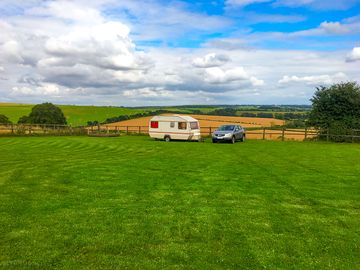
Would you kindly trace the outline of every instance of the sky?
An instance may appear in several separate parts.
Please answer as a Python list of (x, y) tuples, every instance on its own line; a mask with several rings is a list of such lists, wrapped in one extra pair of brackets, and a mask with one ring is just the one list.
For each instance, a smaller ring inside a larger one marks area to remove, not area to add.
[(199, 104), (310, 104), (309, 100), (318, 86), (349, 81), (360, 81), (360, 0), (214, 0), (210, 1), (134, 0), (75, 0), (71, 1), (33, 0), (0, 0), (0, 102), (38, 103), (47, 101), (59, 104), (82, 104), (120, 106), (143, 106)]

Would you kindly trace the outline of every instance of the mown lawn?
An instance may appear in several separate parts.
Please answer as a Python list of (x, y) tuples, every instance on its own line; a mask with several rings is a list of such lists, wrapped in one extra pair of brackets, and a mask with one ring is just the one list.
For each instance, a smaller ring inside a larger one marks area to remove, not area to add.
[(223, 144), (154, 141), (144, 136), (113, 138), (63, 137), (0, 138), (0, 268), (9, 269), (229, 269), (357, 269), (360, 264), (360, 145), (298, 142), (250, 141), (233, 145)]

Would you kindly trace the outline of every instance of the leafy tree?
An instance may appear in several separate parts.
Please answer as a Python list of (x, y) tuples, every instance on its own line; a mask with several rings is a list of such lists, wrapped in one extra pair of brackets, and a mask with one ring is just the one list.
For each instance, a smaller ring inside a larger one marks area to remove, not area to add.
[(309, 119), (308, 123), (323, 132), (321, 133), (327, 132), (331, 135), (329, 139), (336, 141), (344, 141), (347, 139), (341, 135), (351, 135), (351, 129), (360, 129), (360, 86), (355, 82), (348, 82), (344, 83), (334, 84), (329, 87), (322, 86), (317, 88), (317, 90), (311, 100), (313, 105), (313, 107), (309, 115)]
[(2, 114), (0, 114), (0, 124), (11, 124), (12, 123), (7, 116), (6, 116)]
[(64, 125), (67, 123), (64, 115), (61, 109), (51, 103), (43, 103), (41, 104), (35, 105), (32, 109), (31, 113), (29, 115), (29, 123), (36, 124), (59, 124)]
[(317, 88), (317, 90), (311, 100), (313, 106), (309, 116), (309, 124), (320, 129), (327, 129), (332, 127), (353, 128), (360, 128), (360, 86), (355, 82), (343, 83), (335, 84), (329, 87), (322, 86)]
[(19, 124), (26, 124), (30, 123), (30, 119), (29, 116), (23, 116), (19, 118), (18, 123)]

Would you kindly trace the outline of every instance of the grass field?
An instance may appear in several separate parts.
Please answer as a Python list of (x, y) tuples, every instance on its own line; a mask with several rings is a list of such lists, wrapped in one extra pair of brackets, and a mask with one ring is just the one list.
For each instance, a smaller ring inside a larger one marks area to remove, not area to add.
[[(67, 119), (68, 124), (75, 126), (86, 125), (88, 121), (94, 121), (96, 120), (101, 122), (106, 120), (108, 118), (117, 116), (122, 115), (128, 115), (145, 112), (145, 109), (137, 109), (118, 107), (94, 106), (86, 106), (64, 105), (58, 105), (62, 110)], [(21, 116), (28, 115), (34, 105), (28, 104), (22, 104), (0, 103), (0, 114), (6, 115), (12, 122), (16, 123)]]
[(233, 145), (223, 144), (154, 141), (145, 136), (127, 136), (116, 138), (60, 137), (24, 137), (0, 139), (0, 268), (9, 269), (239, 269), (357, 269), (360, 263), (360, 145), (298, 142), (250, 141)]

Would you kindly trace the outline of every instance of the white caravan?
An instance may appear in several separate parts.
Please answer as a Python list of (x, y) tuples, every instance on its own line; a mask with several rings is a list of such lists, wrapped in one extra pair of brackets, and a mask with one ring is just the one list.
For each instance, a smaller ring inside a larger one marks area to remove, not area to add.
[(174, 140), (193, 140), (200, 141), (201, 137), (199, 121), (189, 116), (181, 115), (165, 115), (163, 116), (155, 116), (150, 120), (149, 125), (149, 134), (151, 138), (159, 139), (163, 139), (167, 141)]

